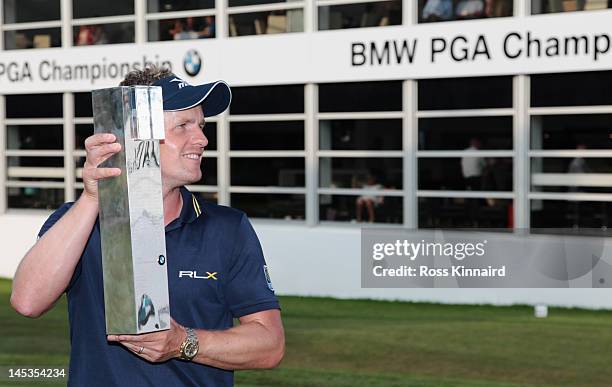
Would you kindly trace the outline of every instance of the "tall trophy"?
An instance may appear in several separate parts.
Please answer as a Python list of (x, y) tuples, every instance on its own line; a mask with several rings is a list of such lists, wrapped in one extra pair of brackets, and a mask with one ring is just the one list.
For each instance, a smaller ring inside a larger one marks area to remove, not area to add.
[(93, 90), (92, 97), (95, 133), (113, 133), (123, 149), (103, 163), (100, 167), (114, 167), (123, 170), (120, 176), (100, 180), (98, 184), (106, 327), (107, 334), (137, 334), (169, 329), (170, 319), (163, 206), (159, 143), (164, 137), (164, 119), (161, 87), (132, 86)]

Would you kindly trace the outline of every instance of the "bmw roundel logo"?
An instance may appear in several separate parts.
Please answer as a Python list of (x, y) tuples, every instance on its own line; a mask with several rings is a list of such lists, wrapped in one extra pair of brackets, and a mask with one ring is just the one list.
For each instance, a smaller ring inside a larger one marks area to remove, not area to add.
[(159, 265), (164, 265), (166, 260), (165, 256), (163, 255), (159, 255), (158, 260)]
[(200, 71), (202, 64), (201, 58), (199, 53), (194, 49), (190, 49), (185, 55), (183, 61), (184, 70), (188, 75), (193, 77), (197, 75)]

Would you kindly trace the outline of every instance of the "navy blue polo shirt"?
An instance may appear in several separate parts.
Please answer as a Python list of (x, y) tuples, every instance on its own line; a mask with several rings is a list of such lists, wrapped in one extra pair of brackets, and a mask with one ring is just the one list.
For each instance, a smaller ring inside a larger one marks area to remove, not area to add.
[[(233, 327), (233, 319), (261, 311), (280, 308), (269, 279), (259, 241), (245, 214), (238, 210), (205, 202), (185, 188), (181, 188), (183, 204), (180, 216), (165, 227), (171, 316), (181, 325), (198, 329), (219, 330)], [(147, 362), (117, 343), (107, 341), (105, 326), (101, 251), (99, 222), (96, 221), (82, 256), (66, 290), (68, 301), (71, 349), (68, 386), (208, 386), (233, 386), (233, 372), (191, 362), (174, 359), (156, 364)], [(74, 203), (66, 203), (48, 218), (38, 235), (43, 235)], [(210, 277), (207, 273), (217, 273)]]

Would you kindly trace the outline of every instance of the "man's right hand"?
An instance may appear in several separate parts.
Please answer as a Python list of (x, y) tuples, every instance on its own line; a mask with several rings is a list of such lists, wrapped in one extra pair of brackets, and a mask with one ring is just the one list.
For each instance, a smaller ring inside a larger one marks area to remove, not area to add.
[(98, 166), (112, 156), (121, 150), (121, 145), (116, 142), (116, 136), (108, 133), (93, 134), (85, 140), (86, 156), (86, 160), (84, 164), (82, 176), (84, 187), (83, 195), (93, 199), (97, 202), (98, 198), (98, 180), (117, 176), (121, 174), (121, 169), (117, 168), (99, 168)]

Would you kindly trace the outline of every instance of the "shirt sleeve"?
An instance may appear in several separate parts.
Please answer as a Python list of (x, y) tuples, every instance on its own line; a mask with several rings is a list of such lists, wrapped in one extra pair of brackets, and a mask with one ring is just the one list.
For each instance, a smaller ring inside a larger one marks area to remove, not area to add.
[(276, 298), (268, 270), (258, 238), (247, 217), (243, 213), (236, 235), (234, 250), (226, 276), (227, 280), (224, 291), (225, 297), (231, 312), (235, 318), (262, 311), (273, 309), (281, 309), (277, 298)]
[[(40, 239), (64, 214), (71, 208), (74, 203), (70, 201), (69, 203), (65, 203), (58, 209), (50, 215), (41, 228), (38, 234), (37, 238)], [(66, 289), (66, 293), (72, 288), (77, 281), (80, 276), (82, 269), (81, 259), (79, 260), (69, 283)]]

